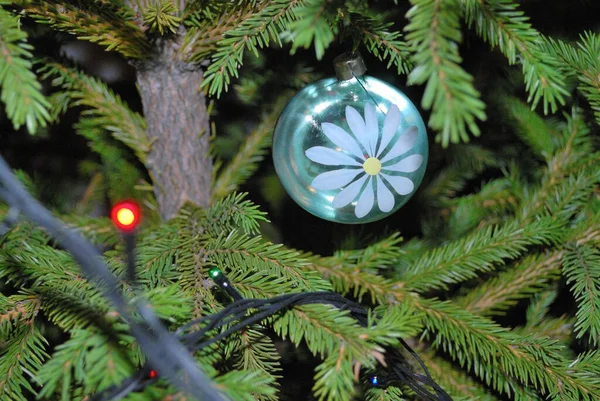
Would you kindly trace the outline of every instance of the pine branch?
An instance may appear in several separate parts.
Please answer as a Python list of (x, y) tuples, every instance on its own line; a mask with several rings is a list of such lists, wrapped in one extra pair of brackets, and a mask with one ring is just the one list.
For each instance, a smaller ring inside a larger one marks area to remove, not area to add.
[(32, 55), (30, 51), (34, 48), (26, 42), (27, 34), (20, 27), (19, 18), (0, 7), (0, 99), (5, 106), (4, 110), (16, 130), (24, 124), (30, 134), (34, 134), (40, 126), (44, 127), (51, 117), (49, 112), (50, 104), (41, 91), (41, 86), (32, 70)]
[(202, 87), (206, 88), (209, 94), (219, 97), (223, 91), (227, 90), (232, 76), (237, 78), (238, 70), (242, 65), (245, 48), (258, 55), (258, 49), (267, 46), (271, 40), (279, 43), (279, 34), (290, 27), (288, 26), (294, 18), (294, 14), (297, 8), (302, 4), (303, 0), (272, 0), (268, 2), (261, 3), (253, 13), (234, 28), (226, 32), (223, 39), (218, 42), (217, 49), (212, 55), (211, 62), (205, 73), (205, 79), (202, 83)]
[(351, 15), (350, 22), (354, 25), (354, 29), (358, 30), (363, 36), (363, 42), (369, 51), (376, 57), (383, 62), (387, 61), (387, 69), (394, 65), (397, 67), (397, 74), (407, 74), (412, 70), (413, 66), (410, 60), (410, 53), (409, 46), (402, 38), (401, 32), (391, 30), (393, 23), (380, 21), (377, 14), (373, 13), (365, 17), (358, 13), (354, 15)]
[(524, 338), (516, 335), (488, 320), (469, 313), (451, 303), (434, 300), (421, 300), (413, 299), (413, 305), (425, 313), (425, 324), (427, 332), (435, 336), (433, 345), (448, 353), (462, 365), (484, 379), (489, 379), (496, 390), (503, 391), (501, 377), (487, 374), (489, 366), (500, 369), (510, 377), (517, 379), (526, 386), (533, 386), (553, 400), (573, 401), (578, 400), (592, 401), (600, 396), (600, 383), (585, 372), (572, 367), (569, 362), (560, 356), (560, 347), (557, 343), (545, 338), (529, 336)]
[(300, 47), (307, 49), (311, 46), (314, 46), (316, 58), (319, 60), (323, 57), (325, 51), (333, 41), (338, 31), (338, 27), (331, 21), (331, 14), (335, 15), (335, 11), (333, 11), (327, 1), (319, 0), (303, 0), (295, 11), (295, 19), (290, 23), (288, 28), (292, 39), (292, 44), (291, 53), (293, 54)]
[(134, 367), (131, 362), (131, 356), (124, 349), (130, 348), (133, 342), (132, 338), (119, 333), (111, 333), (118, 338), (110, 339), (95, 330), (72, 330), (70, 339), (57, 347), (52, 357), (39, 371), (39, 379), (43, 385), (39, 396), (49, 399), (56, 393), (60, 393), (60, 401), (69, 401), (73, 399), (72, 391), (81, 388), (82, 395), (89, 396), (110, 386), (118, 384), (124, 379), (133, 373)]
[(555, 152), (558, 142), (559, 135), (552, 126), (528, 106), (516, 98), (507, 98), (502, 102), (507, 105), (509, 116), (516, 126), (515, 132), (519, 135), (520, 139), (528, 145), (542, 160), (547, 159)]
[(181, 18), (177, 16), (179, 13), (179, 9), (175, 6), (171, 0), (163, 0), (162, 2), (155, 4), (151, 4), (143, 10), (142, 20), (145, 26), (152, 32), (158, 31), (161, 36), (168, 32), (175, 33), (181, 21)]
[(103, 174), (104, 187), (103, 196), (108, 193), (108, 198), (113, 202), (130, 198), (141, 200), (141, 196), (134, 188), (143, 181), (140, 169), (132, 163), (131, 158), (127, 151), (118, 141), (108, 135), (106, 131), (97, 125), (98, 120), (93, 118), (83, 118), (73, 126), (78, 134), (89, 140), (88, 144), (91, 150), (95, 152), (100, 156), (101, 162), (100, 168)]
[(256, 401), (255, 395), (266, 399), (273, 398), (276, 392), (272, 378), (262, 375), (258, 372), (250, 372), (231, 370), (226, 373), (213, 378), (219, 388), (235, 401)]
[(595, 113), (597, 123), (600, 124), (600, 65), (596, 56), (600, 47), (600, 36), (591, 32), (587, 32), (582, 35), (576, 48), (562, 41), (546, 37), (542, 37), (541, 50), (558, 59), (563, 63), (563, 73), (566, 75), (575, 76), (579, 79), (580, 83), (579, 89), (587, 99)]
[(371, 295), (371, 300), (381, 303), (385, 303), (387, 299), (387, 292), (388, 282), (381, 276), (368, 271), (364, 272), (353, 263), (345, 263), (344, 259), (339, 260), (334, 257), (317, 260), (306, 266), (306, 269), (319, 273), (322, 277), (330, 282), (334, 290), (346, 296), (352, 289), (355, 297), (361, 299), (367, 294)]
[(576, 317), (575, 331), (577, 332), (576, 338), (580, 338), (587, 334), (592, 344), (597, 345), (600, 341), (600, 253), (597, 248), (586, 244), (579, 244), (566, 250), (563, 257), (563, 261), (564, 273), (570, 286), (578, 305)]
[(404, 400), (402, 391), (398, 387), (390, 386), (385, 388), (371, 387), (365, 391), (365, 401), (402, 401)]
[(433, 352), (420, 349), (419, 355), (429, 370), (432, 376), (440, 386), (450, 393), (456, 399), (462, 399), (463, 397), (470, 400), (487, 401), (498, 401), (498, 397), (493, 395), (479, 383), (463, 371), (457, 369), (450, 363), (440, 357), (436, 357)]
[(439, 216), (435, 215), (431, 219), (434, 223), (431, 229), (424, 227), (424, 236), (433, 238), (440, 243), (446, 240), (456, 240), (476, 228), (482, 228), (497, 219), (507, 218), (515, 209), (517, 201), (512, 189), (512, 183), (506, 179), (496, 179), (484, 185), (479, 192), (453, 199), (449, 202), (450, 206), (439, 211), (440, 215), (444, 217), (449, 216), (448, 221), (440, 221)]
[(501, 273), (496, 277), (481, 283), (467, 294), (456, 302), (470, 312), (485, 316), (504, 314), (506, 310), (515, 305), (520, 299), (527, 298), (546, 286), (560, 275), (560, 264), (563, 255), (563, 251), (555, 251), (550, 254), (534, 255), (526, 258), (516, 266)]
[(495, 266), (505, 260), (513, 259), (524, 253), (528, 246), (555, 243), (560, 239), (562, 227), (550, 218), (545, 218), (524, 226), (516, 221), (497, 227), (490, 227), (482, 229), (444, 246), (429, 251), (412, 265), (403, 277), (404, 285), (414, 291), (421, 292), (436, 289), (447, 289), (449, 284), (457, 283), (477, 277), (478, 272), (485, 272), (493, 270)]
[(310, 274), (302, 270), (308, 262), (300, 257), (299, 252), (287, 250), (280, 245), (264, 242), (260, 236), (250, 238), (233, 231), (227, 235), (207, 239), (204, 244), (204, 257), (206, 261), (226, 271), (230, 269), (246, 269), (257, 272), (262, 272), (272, 277), (281, 277), (294, 284), (299, 290), (324, 291), (329, 290), (329, 285), (317, 274)]
[(457, 43), (461, 41), (460, 22), (460, 5), (458, 0), (411, 0), (412, 7), (407, 14), (410, 22), (405, 29), (409, 32), (406, 37), (412, 48), (415, 67), (409, 75), (409, 82), (418, 84), (427, 83), (422, 102), (423, 108), (433, 110), (428, 124), (433, 130), (442, 131), (435, 137), (445, 148), (449, 143), (468, 142), (467, 130), (477, 137), (480, 133), (476, 120), (486, 120), (485, 105), (479, 98), (479, 92), (474, 88), (472, 76), (463, 70), (460, 65), (462, 60), (458, 52)]
[(237, 190), (247, 179), (253, 175), (268, 152), (272, 142), (272, 138), (273, 128), (281, 111), (291, 96), (287, 93), (278, 97), (268, 114), (264, 115), (256, 128), (248, 135), (231, 161), (219, 172), (214, 184), (212, 195), (213, 199), (219, 199)]
[[(551, 305), (556, 299), (558, 295), (558, 292), (556, 288), (551, 288), (541, 292), (536, 293), (526, 312), (526, 323), (525, 327), (534, 327), (542, 323), (547, 316)], [(562, 259), (562, 254), (560, 256)]]
[(247, 193), (232, 193), (226, 197), (217, 201), (209, 208), (204, 211), (205, 219), (202, 223), (205, 228), (210, 234), (215, 236), (235, 230), (240, 228), (246, 235), (254, 235), (259, 233), (260, 222), (267, 222), (266, 213), (262, 212), (257, 205), (246, 199)]
[(451, 157), (448, 162), (448, 166), (437, 173), (435, 177), (421, 191), (420, 200), (433, 208), (446, 207), (453, 204), (453, 200), (459, 192), (463, 191), (468, 181), (472, 179), (490, 167), (498, 167), (498, 156), (489, 150), (477, 145), (469, 144), (468, 145), (452, 146), (447, 153)]
[(527, 90), (529, 94), (528, 102), (535, 108), (539, 101), (543, 100), (544, 113), (548, 113), (549, 109), (554, 113), (557, 109), (557, 104), (564, 105), (565, 101), (564, 97), (570, 95), (564, 86), (565, 78), (560, 71), (558, 61), (553, 57), (537, 46), (540, 41), (540, 34), (532, 28), (528, 18), (522, 11), (518, 10), (518, 5), (511, 0), (461, 0), (469, 26), (475, 25), (477, 33), (493, 47), (497, 46), (507, 58), (510, 64), (517, 64), (517, 55), (522, 66)]
[(73, 106), (83, 106), (87, 109), (82, 112), (86, 119), (88, 124), (103, 128), (111, 133), (115, 139), (119, 140), (132, 149), (140, 161), (144, 163), (151, 146), (145, 133), (145, 122), (142, 116), (132, 110), (123, 102), (121, 98), (100, 81), (78, 72), (55, 63), (48, 63), (44, 68), (44, 77), (53, 77), (53, 86), (59, 87), (69, 94)]
[(304, 338), (309, 349), (314, 355), (327, 356), (323, 363), (317, 368), (316, 380), (313, 388), (315, 395), (321, 400), (350, 400), (354, 390), (354, 379), (353, 368), (355, 364), (373, 368), (377, 360), (384, 359), (383, 350), (378, 344), (395, 344), (395, 338), (416, 334), (420, 327), (419, 318), (405, 305), (390, 308), (376, 324), (365, 327), (358, 326), (355, 320), (347, 316), (347, 312), (339, 311), (327, 305), (306, 305), (287, 312), (274, 322), (273, 329), (284, 338), (288, 338), (295, 344), (299, 344)]
[(1, 338), (3, 345), (0, 355), (0, 399), (6, 399), (18, 401), (25, 401), (29, 398), (25, 396), (24, 391), (31, 394), (36, 395), (36, 391), (30, 383), (30, 378), (35, 380), (39, 369), (41, 368), (43, 362), (48, 356), (44, 350), (48, 344), (35, 323), (35, 316), (39, 307), (39, 303), (34, 314), (28, 315), (22, 319), (19, 326), (12, 332), (8, 338)]
[(108, 50), (115, 50), (127, 58), (140, 59), (147, 57), (149, 48), (143, 34), (131, 20), (131, 16), (123, 10), (116, 12), (110, 7), (97, 8), (93, 6), (88, 9), (79, 8), (66, 2), (29, 0), (17, 0), (12, 3), (23, 9), (26, 14), (42, 24), (47, 24), (56, 30), (73, 34), (79, 39), (96, 43)]
[[(195, 14), (185, 21), (189, 27), (186, 34), (183, 39), (183, 43), (180, 49), (183, 58), (191, 62), (200, 63), (209, 55), (218, 49), (218, 43), (224, 38), (225, 33), (233, 29), (241, 23), (251, 17), (256, 9), (249, 4), (244, 7), (234, 8), (227, 7), (223, 10), (219, 10), (219, 14), (218, 18), (210, 18), (210, 15), (199, 18)], [(202, 13), (206, 13), (206, 8), (202, 8)]]
[[(264, 333), (252, 328), (240, 332), (237, 346), (235, 347), (239, 353), (236, 359), (234, 366), (238, 370), (246, 372), (256, 372), (269, 377), (275, 390), (279, 387), (276, 381), (279, 376), (277, 374), (281, 369), (279, 361), (280, 357), (271, 339)], [(258, 401), (267, 400), (277, 400), (277, 396), (265, 396), (257, 395)]]

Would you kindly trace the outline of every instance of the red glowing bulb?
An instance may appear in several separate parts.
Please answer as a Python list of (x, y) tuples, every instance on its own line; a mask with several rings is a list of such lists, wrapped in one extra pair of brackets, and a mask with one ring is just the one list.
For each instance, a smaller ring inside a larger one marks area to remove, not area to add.
[(149, 373), (149, 378), (152, 379), (156, 378), (157, 376), (157, 372), (155, 370), (151, 370)]
[(141, 213), (139, 205), (135, 202), (130, 200), (126, 200), (118, 203), (114, 205), (111, 211), (111, 218), (117, 227), (121, 230), (127, 232), (131, 232), (136, 228), (140, 221)]

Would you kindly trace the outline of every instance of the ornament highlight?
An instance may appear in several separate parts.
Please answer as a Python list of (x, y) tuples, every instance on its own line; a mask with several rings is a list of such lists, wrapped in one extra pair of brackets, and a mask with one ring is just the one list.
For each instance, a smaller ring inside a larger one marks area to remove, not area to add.
[[(364, 73), (364, 64), (354, 60), (354, 64), (336, 65), (338, 80), (331, 78), (319, 81), (307, 86), (292, 99), (281, 114), (276, 125), (273, 140), (273, 157), (276, 171), (284, 187), (293, 200), (310, 213), (330, 221), (349, 224), (365, 223), (379, 220), (398, 210), (413, 194), (422, 181), (427, 163), (428, 147), (425, 125), (416, 107), (402, 92), (388, 84), (373, 77), (350, 74), (343, 67), (354, 68), (358, 66)], [(350, 75), (350, 79), (338, 79)]]

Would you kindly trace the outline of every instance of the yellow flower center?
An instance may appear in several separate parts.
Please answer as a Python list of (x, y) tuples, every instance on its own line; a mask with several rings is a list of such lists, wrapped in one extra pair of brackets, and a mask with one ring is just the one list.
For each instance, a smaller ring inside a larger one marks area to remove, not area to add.
[(366, 173), (370, 175), (375, 175), (379, 173), (381, 169), (381, 163), (378, 159), (374, 157), (370, 157), (364, 162), (363, 167)]

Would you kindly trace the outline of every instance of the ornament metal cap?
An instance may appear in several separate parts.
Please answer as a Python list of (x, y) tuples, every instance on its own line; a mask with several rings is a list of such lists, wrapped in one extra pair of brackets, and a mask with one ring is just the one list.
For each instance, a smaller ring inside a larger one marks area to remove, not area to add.
[(352, 53), (344, 53), (338, 56), (334, 60), (334, 67), (336, 74), (337, 79), (340, 81), (352, 79), (352, 78), (364, 75), (367, 69), (362, 56), (357, 52)]

